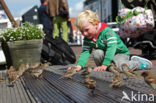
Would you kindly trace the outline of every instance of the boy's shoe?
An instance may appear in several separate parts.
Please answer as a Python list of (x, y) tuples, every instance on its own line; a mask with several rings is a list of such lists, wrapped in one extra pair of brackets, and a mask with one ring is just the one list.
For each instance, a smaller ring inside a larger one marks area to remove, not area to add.
[(132, 60), (134, 60), (139, 61), (140, 65), (139, 63), (140, 67), (140, 69), (144, 69), (143, 70), (152, 68), (152, 62), (147, 59), (140, 57), (136, 56), (132, 56), (131, 59)]

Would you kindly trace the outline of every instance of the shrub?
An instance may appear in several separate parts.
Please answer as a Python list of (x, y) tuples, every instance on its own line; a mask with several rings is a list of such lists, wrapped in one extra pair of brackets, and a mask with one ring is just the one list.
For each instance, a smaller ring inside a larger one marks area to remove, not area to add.
[(42, 39), (44, 35), (43, 31), (39, 28), (37, 27), (38, 26), (27, 22), (26, 23), (21, 26), (20, 26), (16, 28), (9, 28), (7, 29), (1, 34), (4, 40), (7, 42), (9, 41), (9, 42), (13, 41), (26, 40), (27, 40)]

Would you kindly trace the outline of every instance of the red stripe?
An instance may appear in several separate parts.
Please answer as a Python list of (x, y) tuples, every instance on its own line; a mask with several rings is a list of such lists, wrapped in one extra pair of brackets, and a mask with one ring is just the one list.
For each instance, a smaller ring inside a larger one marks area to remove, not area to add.
[(101, 31), (107, 27), (108, 27), (108, 24), (104, 23), (101, 22), (101, 26), (95, 37), (96, 40), (98, 36), (100, 31)]
[[(95, 37), (96, 40), (98, 36), (100, 31), (101, 31), (107, 27), (108, 27), (108, 24), (104, 23), (101, 22), (101, 26), (97, 33)], [(92, 38), (91, 40), (95, 43), (97, 42)]]

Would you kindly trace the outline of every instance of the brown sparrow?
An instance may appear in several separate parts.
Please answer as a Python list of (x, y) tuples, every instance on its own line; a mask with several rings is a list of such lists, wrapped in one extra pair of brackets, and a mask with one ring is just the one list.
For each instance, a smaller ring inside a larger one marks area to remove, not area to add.
[(134, 71), (129, 68), (127, 64), (122, 64), (122, 66), (121, 66), (123, 70), (123, 73), (127, 75), (128, 79), (130, 79), (131, 77), (135, 77), (133, 78), (137, 77), (137, 75)]
[(155, 90), (147, 94), (151, 94), (152, 92), (152, 94), (156, 93), (156, 76), (154, 76), (150, 73), (152, 72), (146, 71), (145, 71), (141, 73), (141, 77), (142, 75), (146, 83), (154, 89)]
[(114, 75), (120, 75), (121, 74), (119, 70), (115, 65), (114, 63), (111, 63), (109, 69)]
[(96, 81), (92, 79), (91, 80), (91, 76), (90, 78), (87, 74), (87, 76), (85, 76), (85, 81), (84, 82), (85, 86), (89, 89), (91, 89), (92, 96), (94, 93), (94, 91), (96, 87)]
[(122, 76), (120, 75), (115, 75), (113, 79), (112, 78), (112, 83), (108, 86), (113, 87), (120, 87), (120, 85), (123, 81)]
[(69, 70), (63, 75), (58, 79), (64, 78), (68, 78), (72, 79), (72, 77), (76, 72), (76, 67), (74, 66), (72, 66), (70, 70)]
[(41, 64), (41, 62), (36, 62), (32, 64), (31, 64), (29, 68), (30, 68), (34, 69), (40, 66)]
[(38, 79), (41, 79), (42, 77), (43, 70), (51, 64), (52, 63), (48, 62), (43, 64), (42, 64), (38, 67), (37, 68), (32, 70), (31, 73), (31, 75)]
[(19, 74), (18, 73), (19, 77), (23, 75), (23, 74), (29, 67), (29, 63), (24, 64), (23, 62), (22, 65), (21, 63), (18, 70)]
[(9, 80), (10, 84), (16, 83), (15, 82), (19, 77), (18, 73), (19, 75), (18, 71), (12, 71), (14, 72), (10, 72), (9, 75)]
[(17, 79), (18, 81), (19, 77), (21, 77), (25, 71), (29, 68), (29, 63), (24, 64), (23, 62), (21, 65), (20, 63), (19, 69), (17, 71), (13, 71), (9, 73), (9, 80), (12, 85)]
[(92, 69), (91, 67), (87, 67), (81, 74), (82, 75), (86, 76), (84, 75), (89, 75), (91, 73)]
[(4, 79), (0, 77), (0, 82), (4, 82)]
[(9, 66), (11, 67), (7, 70), (7, 74), (8, 74), (15, 71), (15, 68), (13, 66)]

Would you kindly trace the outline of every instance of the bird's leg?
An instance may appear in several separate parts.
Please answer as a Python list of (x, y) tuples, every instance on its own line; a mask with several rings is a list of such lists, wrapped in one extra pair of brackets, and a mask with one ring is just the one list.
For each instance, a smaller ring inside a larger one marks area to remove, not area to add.
[(114, 88), (115, 83), (113, 82), (108, 86), (112, 88), (113, 86)]
[(43, 77), (42, 73), (41, 75), (39, 75), (38, 79), (42, 79)]
[(92, 97), (94, 94), (94, 90), (96, 89), (91, 89), (91, 91)]
[(68, 78), (69, 80), (73, 80), (73, 78), (71, 77)]
[(89, 96), (91, 92), (89, 88), (87, 93)]
[(115, 86), (119, 88), (121, 83), (121, 81), (120, 81), (116, 83)]

